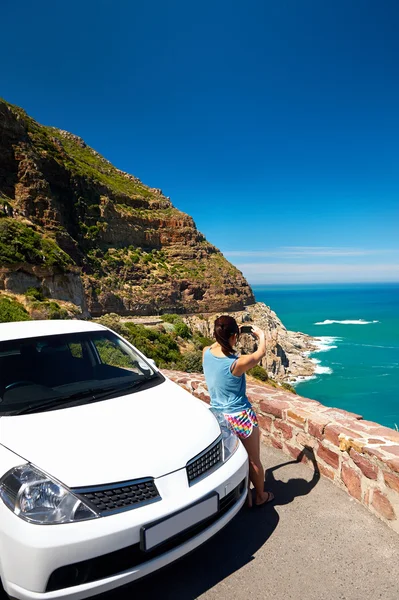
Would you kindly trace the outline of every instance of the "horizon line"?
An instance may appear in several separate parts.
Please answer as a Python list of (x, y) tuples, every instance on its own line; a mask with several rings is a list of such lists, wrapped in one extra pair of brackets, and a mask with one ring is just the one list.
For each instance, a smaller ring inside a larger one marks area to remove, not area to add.
[(284, 281), (276, 281), (267, 283), (263, 282), (252, 283), (247, 279), (248, 283), (251, 287), (255, 286), (259, 286), (266, 287), (264, 286), (285, 285), (289, 286), (306, 285), (335, 285), (339, 284), (352, 285), (362, 285), (366, 284), (375, 285), (399, 285), (399, 280), (391, 280), (383, 281), (379, 280), (373, 281), (369, 280), (359, 281), (305, 281), (301, 282), (295, 281), (290, 282)]

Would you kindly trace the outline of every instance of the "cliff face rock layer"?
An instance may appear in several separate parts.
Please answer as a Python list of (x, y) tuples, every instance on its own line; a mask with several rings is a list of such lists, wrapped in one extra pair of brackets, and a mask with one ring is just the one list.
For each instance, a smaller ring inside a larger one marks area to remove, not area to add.
[(145, 186), (139, 179), (117, 169), (92, 149), (80, 138), (62, 130), (40, 125), (19, 108), (0, 100), (0, 289), (21, 294), (29, 287), (41, 286), (49, 297), (79, 303), (84, 314), (88, 310), (93, 317), (112, 311), (122, 315), (143, 315), (171, 312), (187, 313), (240, 310), (254, 302), (252, 291), (242, 274), (199, 232), (190, 216), (176, 209), (160, 190)]

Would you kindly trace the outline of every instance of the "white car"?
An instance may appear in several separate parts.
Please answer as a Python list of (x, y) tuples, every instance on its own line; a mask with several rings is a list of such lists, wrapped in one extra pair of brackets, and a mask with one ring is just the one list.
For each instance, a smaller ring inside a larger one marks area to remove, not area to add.
[(246, 451), (220, 415), (215, 414), (203, 403), (163, 376), (152, 362), (121, 337), (99, 324), (75, 321), (34, 321), (0, 324), (0, 577), (6, 593), (16, 599), (84, 598), (116, 588), (148, 574), (179, 558), (206, 541), (230, 521), (243, 505), (247, 494), (248, 464)]

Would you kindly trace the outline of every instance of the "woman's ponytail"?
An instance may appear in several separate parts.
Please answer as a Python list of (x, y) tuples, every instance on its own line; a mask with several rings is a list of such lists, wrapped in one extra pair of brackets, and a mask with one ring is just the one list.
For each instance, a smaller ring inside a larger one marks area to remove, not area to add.
[(225, 315), (217, 318), (214, 324), (214, 336), (216, 340), (220, 345), (223, 352), (226, 356), (234, 353), (234, 350), (230, 343), (231, 336), (235, 334), (239, 335), (239, 329), (237, 324), (234, 318), (230, 316)]

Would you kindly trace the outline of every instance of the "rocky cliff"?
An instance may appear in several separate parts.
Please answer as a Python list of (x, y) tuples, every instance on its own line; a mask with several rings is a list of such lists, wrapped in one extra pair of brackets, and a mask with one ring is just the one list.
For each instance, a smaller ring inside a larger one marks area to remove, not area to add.
[(198, 231), (192, 218), (174, 207), (161, 190), (150, 188), (135, 177), (119, 170), (87, 145), (81, 138), (56, 128), (40, 125), (21, 109), (0, 100), (0, 289), (21, 295), (30, 287), (40, 287), (47, 296), (79, 305), (83, 314), (99, 315), (110, 312), (126, 315), (145, 315), (166, 312), (193, 313), (213, 310), (224, 311), (239, 310), (254, 303), (253, 293), (242, 274)]
[[(25, 307), (33, 318), (60, 318), (71, 316), (97, 317), (107, 313), (116, 313), (126, 318), (141, 315), (157, 315), (165, 313), (182, 313), (192, 329), (212, 337), (215, 313), (232, 312), (239, 322), (252, 321), (268, 331), (270, 339), (268, 353), (262, 364), (272, 377), (280, 381), (292, 381), (295, 377), (311, 375), (315, 367), (305, 353), (314, 348), (310, 336), (288, 332), (273, 311), (263, 304), (255, 304), (253, 293), (245, 278), (197, 229), (191, 217), (175, 208), (160, 190), (147, 187), (137, 178), (119, 170), (73, 134), (51, 127), (40, 125), (21, 109), (0, 100), (0, 294), (5, 292)], [(253, 341), (247, 336), (242, 341), (242, 351), (253, 351)]]

